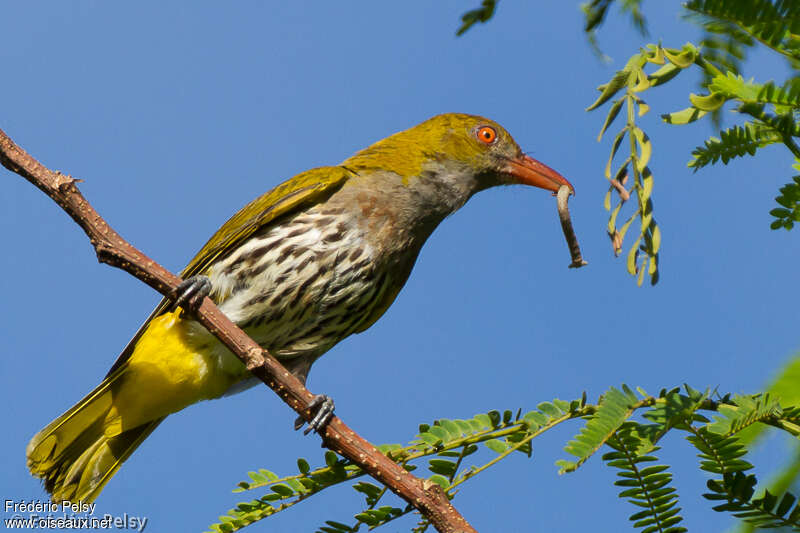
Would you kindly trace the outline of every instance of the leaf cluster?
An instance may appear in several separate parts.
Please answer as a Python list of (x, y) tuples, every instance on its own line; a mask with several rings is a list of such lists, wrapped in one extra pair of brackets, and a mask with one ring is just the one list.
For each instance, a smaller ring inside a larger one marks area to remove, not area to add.
[[(469, 419), (440, 419), (431, 424), (421, 424), (417, 436), (408, 445), (390, 444), (379, 446), (380, 451), (409, 471), (416, 471), (422, 458), (427, 458), (427, 469), (432, 473), (426, 478), (440, 486), (450, 498), (455, 497), (458, 486), (515, 452), (531, 456), (530, 440), (548, 429), (566, 420), (584, 415), (582, 400), (567, 402), (556, 399), (538, 405), (536, 410), (524, 413), (520, 410), (491, 411), (479, 414)], [(267, 488), (271, 491), (257, 499), (238, 504), (210, 528), (216, 532), (232, 532), (288, 508), (329, 487), (354, 480), (366, 474), (357, 467), (329, 450), (324, 457), (324, 465), (312, 470), (305, 458), (298, 459), (298, 474), (280, 477), (265, 469), (249, 473), (250, 481), (241, 481), (234, 492)], [(354, 516), (352, 525), (337, 521), (329, 521), (317, 531), (329, 533), (358, 531), (361, 526), (374, 528), (413, 512), (414, 508), (408, 505), (401, 507), (380, 504), (386, 494), (386, 489), (366, 481), (359, 481), (351, 487), (363, 496), (365, 508)], [(424, 532), (429, 526), (423, 519), (414, 531)], [(482, 448), (485, 453), (477, 453)]]
[(683, 5), (689, 13), (697, 16), (697, 20), (709, 35), (724, 35), (733, 40), (738, 54), (744, 56), (745, 48), (753, 46), (753, 40), (761, 43), (779, 52), (792, 62), (793, 66), (797, 66), (795, 62), (800, 58), (800, 41), (796, 38), (800, 30), (800, 4), (792, 0), (750, 0), (746, 1), (734, 0), (691, 0)]
[[(726, 164), (736, 158), (755, 155), (766, 146), (783, 145), (799, 163), (800, 149), (797, 143), (800, 132), (800, 2), (788, 0), (690, 0), (683, 5), (684, 18), (703, 28), (703, 36), (697, 45), (688, 42), (680, 51), (650, 44), (630, 58), (623, 69), (615, 73), (609, 82), (600, 87), (601, 95), (587, 110), (593, 110), (611, 100), (611, 104), (601, 130), (601, 136), (626, 105), (627, 122), (612, 143), (611, 155), (604, 174), (611, 183), (605, 201), (606, 210), (611, 211), (608, 228), (615, 254), (619, 254), (630, 223), (638, 217), (640, 224), (639, 240), (628, 251), (627, 269), (641, 284), (645, 266), (653, 284), (658, 280), (658, 246), (653, 245), (657, 227), (648, 215), (652, 215), (652, 172), (639, 169), (640, 175), (633, 174), (636, 192), (645, 192), (646, 202), (640, 201), (633, 216), (618, 227), (617, 215), (634, 190), (624, 187), (629, 175), (628, 164), (637, 160), (637, 144), (631, 140), (630, 154), (613, 173), (612, 162), (626, 134), (633, 136), (642, 130), (634, 121), (649, 109), (641, 98), (644, 91), (671, 81), (683, 70), (691, 68), (701, 74), (700, 94), (689, 94), (690, 107), (661, 116), (666, 123), (677, 125), (692, 123), (708, 115), (718, 127), (726, 104), (744, 120), (719, 132), (694, 149), (688, 166), (695, 171), (713, 164)], [(757, 45), (786, 58), (792, 73), (782, 84), (771, 81), (761, 83), (743, 77), (744, 65), (750, 51)], [(798, 181), (793, 178), (776, 197), (779, 206), (772, 210), (772, 229), (791, 229), (800, 218)], [(587, 35), (591, 40), (608, 13), (613, 0), (595, 0), (584, 6)], [(640, 142), (640, 160), (653, 149), (648, 138), (646, 147)], [(640, 2), (634, 2), (636, 17), (641, 17)], [(618, 196), (613, 211), (610, 197), (616, 192)], [(649, 65), (664, 65), (656, 70), (646, 72)], [(630, 8), (630, 3), (620, 0), (622, 10)]]
[(792, 178), (793, 181), (788, 183), (779, 189), (780, 195), (775, 198), (776, 202), (781, 206), (770, 211), (770, 214), (776, 218), (771, 224), (771, 229), (778, 229), (782, 227), (788, 230), (793, 228), (795, 222), (800, 222), (800, 175), (797, 175)]
[[(636, 121), (651, 109), (641, 97), (642, 92), (668, 82), (696, 61), (699, 52), (689, 43), (681, 49), (664, 48), (659, 45), (651, 45), (632, 56), (623, 69), (616, 72), (609, 82), (598, 87), (600, 95), (586, 110), (590, 111), (612, 101), (598, 136), (599, 141), (625, 108), (625, 123), (613, 140), (610, 155), (605, 168), (605, 176), (609, 183), (603, 206), (610, 212), (607, 229), (615, 255), (621, 255), (625, 238), (633, 222), (638, 221), (638, 236), (629, 248), (626, 263), (628, 272), (637, 277), (637, 283), (641, 285), (646, 274), (650, 277), (651, 284), (657, 283), (659, 277), (658, 264), (661, 241), (661, 231), (653, 215), (654, 204), (652, 198), (654, 179), (649, 164), (652, 153), (652, 144), (649, 137)], [(621, 225), (617, 222), (625, 204), (632, 196), (636, 200), (633, 210)], [(619, 152), (627, 135), (628, 141), (625, 152)], [(621, 163), (614, 164), (618, 154), (623, 156)], [(615, 204), (612, 209), (612, 197)]]
[[(616, 486), (627, 487), (618, 495), (643, 510), (631, 515), (630, 520), (634, 521), (633, 528), (645, 528), (645, 531), (661, 531), (665, 533), (681, 533), (688, 530), (678, 524), (683, 520), (679, 513), (681, 509), (677, 507), (678, 495), (675, 489), (671, 487), (672, 477), (667, 465), (645, 465), (659, 460), (654, 456), (640, 452), (643, 442), (638, 433), (639, 429), (632, 423), (624, 423), (606, 443), (616, 451), (605, 453), (602, 457), (610, 467), (619, 469), (617, 475), (620, 479), (615, 482)], [(660, 447), (652, 447), (652, 452), (658, 451)]]
[[(462, 484), (517, 452), (531, 457), (531, 441), (543, 433), (571, 420), (585, 420), (578, 433), (563, 449), (574, 459), (556, 461), (560, 473), (575, 471), (604, 446), (610, 450), (602, 456), (606, 464), (617, 471), (616, 486), (623, 488), (619, 495), (637, 508), (630, 518), (634, 527), (648, 533), (657, 531), (675, 533), (686, 531), (668, 465), (658, 463), (659, 442), (669, 431), (685, 431), (688, 442), (698, 451), (701, 469), (721, 477), (709, 480), (706, 498), (716, 503), (714, 510), (730, 513), (762, 527), (785, 526), (800, 529), (800, 515), (793, 495), (787, 492), (756, 491), (754, 474), (743, 474), (754, 467), (742, 458), (747, 450), (737, 435), (757, 426), (768, 425), (800, 438), (800, 406), (783, 408), (774, 394), (712, 397), (709, 391), (702, 392), (689, 387), (662, 390), (657, 396), (624, 385), (607, 390), (595, 405), (587, 403), (586, 396), (569, 402), (557, 400), (540, 403), (534, 411), (491, 411), (466, 419), (439, 419), (430, 424), (420, 424), (417, 436), (406, 445), (380, 445), (379, 450), (411, 472), (425, 465), (428, 480), (439, 485), (450, 500), (456, 497)], [(269, 489), (265, 495), (238, 505), (210, 528), (217, 532), (232, 532), (281, 511), (331, 487), (347, 483), (363, 497), (363, 507), (348, 520), (329, 520), (316, 531), (323, 533), (346, 533), (379, 527), (415, 511), (413, 507), (386, 502), (387, 488), (359, 478), (365, 475), (360, 469), (328, 450), (320, 466), (312, 469), (307, 459), (298, 459), (298, 473), (281, 477), (265, 469), (249, 473), (250, 480), (241, 482), (235, 492)], [(423, 517), (411, 531), (422, 533), (430, 528)]]

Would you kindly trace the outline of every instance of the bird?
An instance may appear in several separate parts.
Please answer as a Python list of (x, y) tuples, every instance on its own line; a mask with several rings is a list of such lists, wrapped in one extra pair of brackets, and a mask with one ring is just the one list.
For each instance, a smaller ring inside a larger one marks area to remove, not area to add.
[[(122, 464), (165, 417), (199, 401), (222, 397), (256, 384), (253, 377), (236, 357), (192, 317), (191, 302), (207, 296), (234, 322), (304, 384), (312, 363), (346, 337), (366, 330), (385, 313), (407, 280), (424, 243), (441, 221), (464, 205), (476, 192), (499, 185), (524, 184), (555, 192), (565, 184), (573, 194), (574, 187), (559, 173), (523, 152), (509, 133), (495, 121), (475, 115), (446, 112), (375, 143), (336, 165), (316, 168), (298, 174), (244, 206), (214, 234), (180, 274), (184, 281), (172, 299), (164, 298), (121, 353), (99, 386), (34, 436), (26, 448), (27, 465), (32, 475), (41, 478), (53, 501), (93, 502)], [(312, 404), (316, 414), (307, 429), (320, 430), (333, 414), (333, 401), (326, 395), (316, 395)]]

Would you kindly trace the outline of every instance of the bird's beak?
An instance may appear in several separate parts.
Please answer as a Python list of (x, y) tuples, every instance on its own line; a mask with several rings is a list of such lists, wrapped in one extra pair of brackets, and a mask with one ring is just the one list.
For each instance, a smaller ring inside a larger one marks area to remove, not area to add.
[(537, 187), (552, 191), (557, 192), (562, 185), (568, 186), (572, 194), (574, 194), (574, 187), (562, 176), (559, 173), (535, 159), (523, 154), (507, 161), (502, 170), (505, 174), (510, 175), (518, 183)]

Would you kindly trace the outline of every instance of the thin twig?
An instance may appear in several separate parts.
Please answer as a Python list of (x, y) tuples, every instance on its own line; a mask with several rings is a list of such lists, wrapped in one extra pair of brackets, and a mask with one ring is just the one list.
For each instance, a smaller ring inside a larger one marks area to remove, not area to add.
[[(77, 187), (78, 179), (47, 169), (14, 143), (4, 132), (0, 129), (0, 164), (25, 178), (44, 192), (68, 213), (86, 233), (95, 249), (99, 261), (123, 269), (167, 297), (181, 280), (131, 245), (112, 229), (83, 196)], [(442, 533), (475, 533), (475, 531), (451, 504), (441, 488), (435, 483), (417, 478), (381, 453), (370, 443), (358, 435), (335, 416), (325, 427), (321, 437), (325, 446), (350, 460), (417, 509)], [(299, 380), (227, 318), (209, 298), (205, 298), (196, 311), (196, 319), (233, 352), (253, 374), (266, 384), (286, 403), (299, 414), (310, 421), (309, 403), (314, 397)]]

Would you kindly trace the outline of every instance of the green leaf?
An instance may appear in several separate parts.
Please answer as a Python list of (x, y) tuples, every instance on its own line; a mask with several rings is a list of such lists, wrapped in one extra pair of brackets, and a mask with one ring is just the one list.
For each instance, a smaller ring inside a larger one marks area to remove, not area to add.
[[(659, 226), (656, 225), (653, 229), (652, 234), (651, 240), (652, 244), (652, 253), (657, 254), (660, 248), (661, 240), (661, 234)], [(651, 257), (651, 261), (655, 260), (655, 257)]]
[(287, 479), (286, 484), (296, 493), (301, 494), (308, 491), (307, 487), (301, 483), (296, 479)]
[(474, 430), (468, 422), (464, 420), (457, 419), (453, 422), (455, 422), (459, 429), (464, 435), (468, 435), (473, 434)]
[(630, 389), (624, 388), (624, 393), (612, 387), (603, 396), (595, 413), (575, 437), (567, 445), (564, 450), (578, 458), (575, 468), (581, 465), (607, 441), (627, 419), (632, 413), (632, 407), (637, 401), (636, 397)]
[[(561, 414), (565, 414), (573, 410), (572, 406), (572, 402), (565, 401), (558, 398), (554, 398), (551, 403), (557, 407)], [(573, 400), (577, 406), (580, 400)]]
[(689, 98), (693, 106), (703, 111), (714, 111), (720, 108), (728, 99), (721, 93), (712, 93), (708, 95), (698, 95), (691, 93)]
[(780, 195), (775, 198), (776, 202), (783, 207), (772, 209), (769, 213), (778, 219), (772, 222), (771, 226), (774, 230), (782, 228), (791, 229), (794, 222), (800, 222), (800, 176), (796, 176), (792, 181), (780, 188)]
[(651, 87), (647, 76), (640, 67), (635, 67), (632, 69), (633, 75), (635, 78), (635, 82), (632, 87), (628, 88), (630, 92), (641, 92)]
[(769, 421), (780, 416), (782, 412), (779, 402), (768, 393), (756, 397), (750, 396), (735, 396), (732, 401), (735, 405), (720, 404), (718, 411), (721, 416), (715, 416), (713, 424), (708, 425), (708, 431), (725, 436), (735, 434), (749, 426), (760, 422)]
[(701, 469), (715, 474), (729, 474), (735, 472), (745, 471), (751, 469), (752, 465), (746, 461), (740, 459), (746, 452), (745, 448), (740, 444), (735, 436), (726, 436), (713, 433), (704, 428), (698, 428), (693, 435), (688, 435), (687, 440), (695, 446), (700, 453), (698, 456), (701, 460)]
[(651, 88), (666, 83), (678, 75), (682, 69), (676, 65), (669, 63), (651, 73), (648, 77)]
[(697, 50), (691, 43), (687, 43), (681, 51), (670, 49), (664, 49), (664, 55), (672, 64), (682, 69), (687, 67), (693, 64), (697, 57)]
[(367, 512), (363, 512), (355, 515), (354, 516), (358, 521), (366, 524), (371, 527), (374, 527), (380, 524), (380, 520), (374, 517), (371, 513)]
[(696, 148), (692, 153), (694, 158), (687, 165), (695, 170), (716, 162), (720, 160), (726, 165), (730, 159), (746, 155), (755, 155), (757, 149), (782, 140), (782, 135), (770, 126), (749, 122), (741, 126), (735, 126), (720, 132), (720, 138), (712, 137), (705, 141), (705, 146)]
[(667, 114), (662, 114), (661, 117), (667, 123), (678, 125), (687, 124), (695, 121), (707, 114), (707, 112), (694, 107), (690, 107), (680, 111)]
[(638, 172), (642, 172), (649, 162), (652, 152), (652, 144), (648, 136), (639, 128), (635, 127), (632, 132), (640, 149), (640, 153), (637, 158), (636, 164)]
[[(642, 167), (642, 185), (640, 193), (642, 204), (647, 204), (651, 196), (654, 185), (654, 181), (651, 173), (648, 167)], [(650, 225), (652, 218), (652, 212), (647, 212), (642, 218), (642, 227), (643, 233)]]
[(326, 451), (324, 456), (327, 466), (332, 468), (337, 466), (338, 462), (338, 457), (336, 453), (332, 451)]
[(458, 425), (450, 420), (444, 419), (439, 421), (441, 426), (447, 431), (448, 435), (448, 440), (455, 440), (462, 437), (462, 432)]
[(434, 447), (438, 446), (442, 443), (442, 439), (433, 434), (429, 432), (419, 434), (419, 439), (430, 446)]
[(492, 421), (488, 414), (481, 413), (472, 418), (478, 423), (479, 429), (489, 429), (493, 427)]
[(712, 508), (716, 511), (723, 512), (730, 512), (734, 515), (765, 529), (782, 527), (800, 530), (800, 507), (795, 505), (797, 498), (792, 494), (787, 492), (783, 497), (779, 498), (766, 490), (760, 498), (754, 498), (755, 488), (757, 481), (754, 475), (746, 475), (741, 472), (725, 473), (722, 479), (712, 479), (706, 483), (711, 492), (702, 495), (708, 500), (726, 502)]
[(450, 436), (446, 430), (440, 426), (435, 425), (430, 427), (429, 433), (433, 435), (442, 441), (446, 442), (450, 440)]
[(627, 256), (626, 266), (628, 272), (632, 275), (636, 275), (637, 271), (636, 261), (638, 257), (639, 244), (641, 240), (640, 236), (634, 243), (631, 247)]
[(349, 525), (329, 520), (324, 522), (339, 532), (352, 532), (357, 531), (349, 526)]
[(617, 135), (612, 143), (612, 147), (608, 161), (605, 170), (605, 176), (610, 179), (611, 173), (611, 167), (613, 159), (627, 131), (627, 127), (621, 130)]
[(298, 470), (303, 474), (307, 474), (310, 470), (310, 466), (308, 462), (303, 458), (298, 458), (297, 462)]
[(491, 19), (495, 12), (497, 1), (495, 0), (483, 0), (481, 6), (482, 7), (466, 12), (462, 17), (462, 24), (456, 33), (457, 37), (462, 35), (478, 22), (484, 23)]
[(652, 462), (658, 460), (653, 455), (642, 455), (641, 450), (648, 449), (650, 453), (659, 450), (640, 438), (641, 425), (634, 422), (625, 422), (606, 443), (615, 451), (604, 454), (603, 459), (609, 466), (619, 469), (615, 486), (628, 487), (618, 495), (626, 499), (640, 510), (630, 516), (630, 521), (635, 521), (634, 527), (647, 527), (646, 531), (677, 532), (687, 529), (674, 526), (683, 520), (678, 514), (680, 510), (677, 506), (678, 494), (670, 485), (672, 478), (667, 465), (654, 465), (642, 467), (642, 463)]
[(532, 426), (543, 426), (549, 423), (549, 418), (541, 412), (535, 411), (530, 411), (523, 416), (523, 420), (527, 422)]
[(282, 496), (287, 497), (293, 496), (296, 492), (291, 488), (284, 484), (275, 484), (270, 487), (272, 491)]
[(259, 483), (264, 483), (268, 482), (268, 479), (264, 476), (254, 471), (250, 471), (249, 470), (248, 475), (254, 482)]
[(431, 476), (430, 475), (429, 480), (439, 485), (441, 488), (446, 490), (450, 485), (450, 480), (441, 475), (435, 474)]
[(549, 402), (543, 402), (537, 405), (537, 409), (547, 415), (551, 418), (558, 418), (563, 414), (561, 410), (556, 407), (556, 406)]
[(602, 126), (600, 131), (597, 137), (597, 141), (600, 142), (605, 132), (610, 125), (617, 117), (624, 101), (624, 99), (620, 98), (613, 103)]
[(624, 70), (619, 70), (608, 83), (601, 86), (601, 93), (594, 103), (587, 107), (585, 111), (590, 111), (600, 106), (613, 97), (620, 90), (627, 85), (631, 72)]
[(430, 459), (429, 462), (429, 470), (435, 473), (450, 477), (454, 475), (456, 471), (456, 463), (452, 461), (440, 459)]
[(487, 448), (499, 454), (508, 450), (508, 446), (505, 442), (498, 439), (492, 439), (484, 442)]

